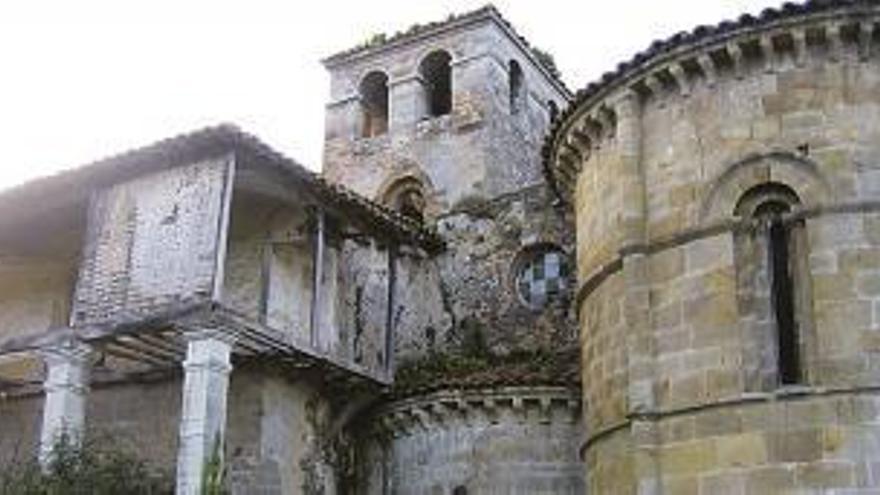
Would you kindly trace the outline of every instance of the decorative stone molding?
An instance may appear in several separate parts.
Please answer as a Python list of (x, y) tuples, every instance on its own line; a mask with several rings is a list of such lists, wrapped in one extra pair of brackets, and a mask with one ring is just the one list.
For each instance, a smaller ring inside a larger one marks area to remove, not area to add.
[[(742, 21), (740, 26), (715, 28), (724, 35), (703, 35), (698, 29), (692, 34), (682, 34), (659, 44), (672, 46), (654, 50), (653, 46), (647, 55), (640, 54), (630, 63), (621, 64), (617, 72), (604, 75), (601, 81), (591, 85), (580, 93), (578, 100), (563, 115), (545, 143), (544, 153), (547, 173), (558, 193), (571, 194), (582, 163), (590, 157), (572, 146), (572, 135), (592, 126), (598, 111), (623, 90), (637, 92), (642, 103), (663, 106), (668, 98), (687, 97), (702, 85), (712, 87), (727, 80), (741, 80), (756, 72), (773, 73), (789, 59), (797, 69), (826, 60), (833, 62), (852, 61), (864, 63), (870, 61), (872, 43), (880, 14), (880, 9), (870, 3), (847, 8), (834, 6), (812, 10), (805, 8), (794, 15), (786, 12), (773, 22)], [(596, 148), (595, 134), (588, 133)]]
[(700, 217), (703, 224), (720, 221), (731, 216), (736, 202), (749, 188), (768, 181), (783, 184), (794, 189), (802, 199), (806, 208), (817, 208), (831, 199), (831, 186), (814, 161), (783, 150), (778, 150), (765, 153), (756, 153), (745, 157), (723, 168), (719, 177), (714, 178), (702, 202)]
[(380, 425), (380, 432), (396, 438), (419, 432), (424, 432), (457, 424), (472, 425), (500, 422), (573, 425), (579, 422), (581, 417), (580, 390), (561, 387), (506, 387), (471, 390), (445, 390), (392, 403), (380, 410), (376, 415), (376, 424)]

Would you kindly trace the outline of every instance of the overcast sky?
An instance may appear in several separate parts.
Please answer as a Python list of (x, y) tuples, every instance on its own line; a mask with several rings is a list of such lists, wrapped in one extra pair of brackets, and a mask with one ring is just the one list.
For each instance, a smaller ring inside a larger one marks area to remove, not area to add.
[[(319, 61), (323, 57), (367, 39), (372, 33), (395, 31), (483, 6), (486, 0), (381, 0), (296, 2), (291, 0), (102, 0), (10, 1), (0, 3), (0, 188), (85, 163), (179, 133), (223, 122), (236, 124), (313, 169), (320, 169), (324, 105), (328, 95), (328, 79)], [(659, 38), (747, 12), (755, 13), (780, 2), (764, 0), (584, 0), (574, 1), (496, 0), (495, 5), (531, 43), (553, 53), (569, 87), (577, 89)]]

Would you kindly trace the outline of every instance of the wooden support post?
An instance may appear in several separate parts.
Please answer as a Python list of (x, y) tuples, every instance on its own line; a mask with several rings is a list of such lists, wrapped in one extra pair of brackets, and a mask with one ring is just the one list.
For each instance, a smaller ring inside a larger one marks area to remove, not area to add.
[(385, 369), (390, 373), (393, 369), (393, 362), (395, 339), (395, 322), (394, 311), (396, 303), (395, 292), (397, 273), (397, 246), (393, 243), (389, 245), (387, 252), (388, 264), (386, 329), (385, 342)]
[(310, 343), (313, 348), (317, 348), (320, 343), (319, 335), (321, 324), (321, 312), (323, 309), (322, 285), (323, 277), (323, 268), (325, 252), (325, 213), (319, 209), (315, 213), (315, 225), (313, 259), (313, 287), (310, 317)]

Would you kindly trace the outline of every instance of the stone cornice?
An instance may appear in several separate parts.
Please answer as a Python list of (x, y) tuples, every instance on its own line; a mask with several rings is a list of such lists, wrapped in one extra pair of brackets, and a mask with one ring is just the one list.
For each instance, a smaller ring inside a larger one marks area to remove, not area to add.
[(451, 16), (448, 20), (429, 24), (419, 29), (392, 36), (389, 40), (372, 46), (360, 46), (334, 54), (322, 60), (325, 67), (331, 69), (345, 63), (349, 63), (366, 58), (381, 52), (386, 52), (402, 47), (422, 42), (427, 39), (455, 30), (486, 22), (491, 22), (501, 30), (504, 34), (525, 56), (538, 72), (542, 74), (554, 89), (567, 100), (571, 99), (572, 95), (570, 90), (566, 87), (563, 81), (552, 74), (536, 59), (527, 40), (516, 32), (512, 25), (506, 20), (494, 6), (488, 5), (479, 9), (456, 16)]
[[(690, 33), (680, 33), (667, 40), (655, 42), (650, 48), (578, 92), (574, 102), (554, 122), (543, 148), (544, 172), (557, 194), (564, 198), (570, 195), (582, 163), (588, 159), (593, 150), (601, 146), (604, 136), (614, 136), (615, 108), (615, 94), (634, 93), (643, 101), (661, 99), (672, 93), (686, 98), (697, 84), (716, 85), (721, 78), (741, 79), (747, 76), (749, 61), (760, 61), (752, 71), (773, 72), (779, 55), (789, 53), (797, 66), (803, 66), (810, 57), (813, 44), (822, 43), (828, 47), (826, 56), (833, 62), (840, 60), (843, 52), (853, 45), (860, 61), (869, 60), (875, 22), (880, 13), (880, 4), (873, 1), (814, 1), (802, 5), (788, 4), (779, 10), (767, 9), (758, 17), (744, 15), (734, 22), (724, 22), (715, 27), (700, 26)], [(807, 44), (807, 29), (822, 36), (815, 36)], [(603, 113), (607, 115), (606, 121), (613, 126), (603, 125), (601, 117)]]
[(384, 406), (375, 413), (376, 422), (382, 431), (393, 436), (404, 436), (415, 432), (441, 428), (447, 425), (493, 423), (501, 421), (542, 424), (557, 423), (577, 424), (581, 417), (581, 406), (580, 389), (574, 388), (543, 386), (529, 387), (509, 387), (467, 390), (445, 390), (397, 401)]
[(746, 393), (712, 402), (698, 403), (692, 405), (673, 408), (657, 409), (630, 413), (624, 418), (612, 424), (605, 425), (586, 436), (580, 448), (580, 454), (582, 459), (590, 448), (607, 438), (640, 422), (656, 422), (675, 417), (686, 415), (693, 415), (705, 412), (709, 413), (722, 409), (737, 407), (743, 407), (771, 403), (785, 403), (795, 401), (806, 401), (838, 396), (875, 395), (880, 394), (880, 386), (869, 386), (845, 387), (801, 386), (782, 387), (776, 390), (768, 392)]
[[(600, 264), (579, 283), (574, 302), (575, 310), (578, 314), (584, 302), (604, 281), (621, 270), (623, 266), (623, 260), (629, 255), (652, 255), (670, 249), (680, 247), (691, 242), (733, 232), (754, 229), (758, 226), (755, 220), (731, 217), (695, 227), (684, 229), (676, 233), (644, 243), (623, 246), (612, 256)], [(783, 222), (796, 222), (804, 219), (817, 218), (824, 216), (859, 213), (880, 213), (880, 201), (852, 201), (798, 209), (783, 217)]]

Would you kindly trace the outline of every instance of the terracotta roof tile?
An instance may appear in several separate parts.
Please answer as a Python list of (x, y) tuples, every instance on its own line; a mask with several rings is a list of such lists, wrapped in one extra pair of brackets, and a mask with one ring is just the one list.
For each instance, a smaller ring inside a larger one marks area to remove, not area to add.
[(555, 193), (559, 194), (549, 164), (553, 146), (563, 125), (576, 111), (583, 104), (608, 87), (623, 80), (645, 62), (687, 44), (697, 43), (712, 37), (747, 28), (760, 27), (786, 18), (855, 6), (864, 6), (873, 7), (880, 6), (880, 0), (808, 0), (802, 3), (785, 2), (779, 8), (766, 8), (757, 16), (747, 13), (734, 20), (724, 20), (713, 26), (700, 24), (689, 32), (680, 32), (665, 39), (655, 41), (645, 50), (635, 54), (630, 60), (619, 63), (615, 71), (604, 73), (598, 81), (590, 82), (583, 88), (576, 91), (574, 100), (565, 110), (559, 113), (552, 123), (542, 149), (543, 164), (544, 172)]
[[(0, 212), (21, 212), (46, 206), (55, 198), (74, 195), (84, 198), (92, 191), (147, 172), (180, 165), (192, 159), (230, 151), (243, 151), (258, 156), (301, 181), (322, 199), (341, 208), (361, 213), (375, 222), (381, 230), (431, 251), (442, 249), (444, 245), (442, 238), (433, 230), (413, 220), (357, 194), (341, 185), (332, 183), (272, 148), (255, 137), (230, 124), (223, 124), (168, 138), (147, 146), (125, 152), (49, 176), (36, 179), (0, 192)], [(13, 215), (5, 214), (7, 220)]]
[(489, 387), (533, 385), (580, 387), (580, 370), (579, 353), (577, 349), (555, 352), (550, 363), (537, 364), (520, 360), (511, 362), (496, 358), (492, 363), (478, 369), (446, 370), (442, 372), (422, 373), (419, 379), (397, 380), (392, 392), (395, 397), (399, 398), (423, 394), (445, 389), (473, 389)]

